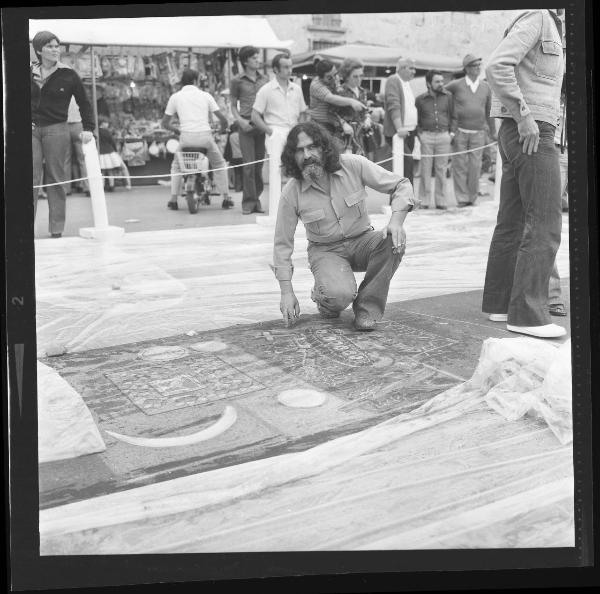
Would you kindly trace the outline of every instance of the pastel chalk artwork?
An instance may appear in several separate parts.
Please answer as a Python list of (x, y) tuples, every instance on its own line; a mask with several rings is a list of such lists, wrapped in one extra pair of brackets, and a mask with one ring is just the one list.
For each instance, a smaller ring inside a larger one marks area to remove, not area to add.
[(156, 448), (177, 447), (191, 445), (212, 439), (223, 433), (233, 425), (237, 418), (237, 414), (236, 409), (230, 406), (226, 406), (222, 415), (214, 424), (207, 428), (193, 434), (175, 437), (159, 438), (148, 438), (124, 435), (107, 430), (104, 432), (121, 441), (132, 445), (144, 447)]
[(311, 408), (320, 406), (325, 403), (327, 397), (326, 393), (315, 390), (299, 388), (295, 389), (285, 390), (278, 395), (278, 401), (283, 405), (294, 408)]
[(203, 352), (217, 352), (222, 351), (228, 348), (227, 344), (219, 341), (205, 341), (196, 343), (190, 346), (193, 350)]
[(186, 356), (188, 352), (185, 348), (177, 346), (159, 346), (157, 347), (150, 347), (139, 352), (139, 358), (149, 361), (168, 361), (181, 358)]

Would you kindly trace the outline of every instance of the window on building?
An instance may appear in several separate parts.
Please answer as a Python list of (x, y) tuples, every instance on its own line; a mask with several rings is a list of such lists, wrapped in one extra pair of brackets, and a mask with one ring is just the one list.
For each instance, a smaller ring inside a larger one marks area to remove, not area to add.
[(340, 43), (335, 41), (325, 40), (312, 40), (312, 50), (321, 50), (333, 47), (340, 45)]
[(312, 14), (312, 21), (313, 25), (320, 26), (330, 27), (335, 28), (341, 28), (341, 14)]

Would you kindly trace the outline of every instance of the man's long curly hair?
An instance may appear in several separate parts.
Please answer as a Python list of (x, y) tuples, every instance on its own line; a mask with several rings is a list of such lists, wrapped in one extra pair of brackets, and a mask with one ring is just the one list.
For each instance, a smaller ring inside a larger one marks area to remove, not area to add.
[(302, 172), (297, 163), (295, 157), (299, 134), (303, 132), (310, 138), (316, 146), (322, 149), (322, 161), (324, 169), (328, 173), (339, 170), (341, 166), (339, 162), (339, 151), (335, 144), (331, 135), (325, 128), (314, 122), (303, 122), (293, 127), (289, 132), (286, 143), (281, 156), (281, 161), (286, 175), (299, 180), (303, 179)]

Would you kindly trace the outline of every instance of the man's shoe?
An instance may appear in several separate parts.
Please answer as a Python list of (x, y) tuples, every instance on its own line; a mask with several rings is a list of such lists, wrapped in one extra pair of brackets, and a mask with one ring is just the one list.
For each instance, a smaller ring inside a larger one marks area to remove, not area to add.
[(51, 238), (60, 238), (62, 237), (62, 233), (51, 233)]
[(254, 213), (263, 214), (265, 213), (261, 206), (256, 206), (252, 212)]
[(560, 303), (556, 303), (558, 304), (551, 304), (548, 308), (550, 315), (556, 316), (560, 316), (562, 317), (567, 315), (567, 312), (564, 304)]
[(436, 206), (436, 209), (441, 210), (447, 210), (447, 207), (445, 206)]
[(178, 210), (178, 206), (177, 202), (174, 202), (170, 201), (167, 203), (167, 207), (172, 210)]
[(360, 314), (355, 317), (354, 322), (354, 328), (359, 331), (373, 331), (375, 328), (377, 323), (375, 320), (364, 314)]
[(506, 314), (498, 313), (496, 314), (489, 314), (489, 315), (488, 319), (493, 322), (506, 322), (508, 317), (508, 315)]
[(336, 311), (330, 310), (321, 305), (322, 304), (317, 303), (317, 308), (321, 318), (328, 319), (338, 318), (340, 316), (340, 312)]
[(507, 324), (507, 330), (518, 333), (525, 334), (539, 338), (558, 338), (564, 336), (567, 332), (565, 328), (555, 324), (548, 324), (540, 326), (529, 327), (515, 326)]
[(233, 205), (232, 201), (228, 200), (229, 199), (224, 199), (222, 202), (222, 208), (224, 209), (228, 209), (232, 207)]
[(249, 215), (253, 213), (253, 211), (251, 210), (244, 210), (243, 208), (242, 213), (244, 215)]

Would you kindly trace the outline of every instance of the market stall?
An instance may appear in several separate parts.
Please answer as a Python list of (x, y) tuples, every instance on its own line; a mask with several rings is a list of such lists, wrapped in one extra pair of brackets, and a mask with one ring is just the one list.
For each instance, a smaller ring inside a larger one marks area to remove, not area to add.
[(314, 73), (314, 67), (313, 63), (316, 56), (329, 60), (339, 65), (344, 59), (348, 58), (360, 60), (364, 65), (364, 76), (362, 84), (366, 89), (375, 93), (383, 93), (385, 85), (385, 79), (393, 73), (400, 56), (409, 56), (414, 58), (417, 72), (415, 78), (411, 84), (416, 95), (425, 91), (424, 75), (428, 70), (435, 69), (446, 73), (449, 78), (462, 74), (462, 62), (460, 58), (412, 50), (405, 48), (380, 46), (357, 43), (352, 43), (333, 47), (321, 50), (307, 52), (293, 56), (293, 73), (302, 80), (302, 87), (306, 96)]
[[(231, 77), (238, 73), (237, 48), (246, 45), (254, 45), (261, 48), (286, 48), (293, 42), (279, 40), (265, 18), (245, 16), (207, 16), (203, 17), (167, 17), (49, 20), (29, 20), (30, 40), (38, 31), (48, 30), (56, 34), (63, 45), (62, 61), (70, 65), (78, 72), (89, 92), (97, 120), (99, 116), (108, 118), (115, 137), (119, 142), (121, 154), (133, 176), (168, 174), (173, 155), (167, 148), (168, 140), (174, 137), (172, 133), (161, 128), (160, 124), (169, 95), (177, 90), (182, 71), (186, 68), (198, 69), (202, 88), (213, 94), (225, 113), (229, 110), (227, 98), (220, 92), (228, 88)], [(156, 177), (148, 180), (133, 180), (133, 184), (156, 183)]]

